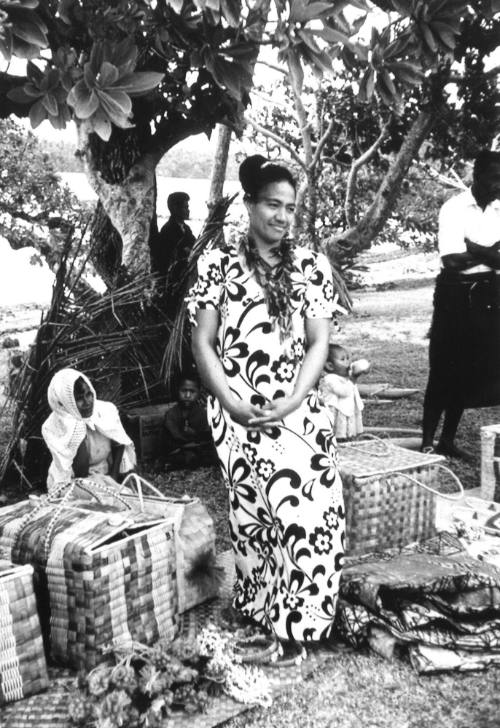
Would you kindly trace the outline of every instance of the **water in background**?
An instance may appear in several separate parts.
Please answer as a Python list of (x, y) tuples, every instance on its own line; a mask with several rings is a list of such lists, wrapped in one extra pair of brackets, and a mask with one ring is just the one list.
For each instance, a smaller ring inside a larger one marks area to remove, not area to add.
[[(207, 201), (209, 193), (210, 183), (209, 179), (200, 179), (165, 177), (157, 177), (158, 192), (157, 197), (157, 205), (158, 225), (161, 227), (168, 217), (167, 198), (170, 193), (178, 191), (183, 191), (190, 195), (190, 207), (191, 217), (189, 224), (194, 234), (198, 234), (207, 215)], [(61, 178), (79, 199), (89, 201), (97, 199), (84, 173), (61, 173)], [(244, 215), (244, 208), (240, 194), (231, 206), (228, 217), (228, 222), (236, 222)], [(233, 180), (225, 183), (224, 192), (231, 195), (240, 192), (240, 186), (238, 182)]]
[[(36, 253), (35, 248), (24, 248), (16, 251), (12, 250), (5, 239), (0, 238), (0, 306), (9, 306), (36, 303), (44, 307), (50, 304), (54, 275), (45, 263), (33, 265), (29, 261)], [(157, 177), (158, 190), (157, 209), (159, 227), (168, 219), (167, 197), (171, 192), (184, 191), (190, 195), (190, 204), (191, 218), (189, 222), (194, 234), (198, 234), (207, 214), (207, 205), (210, 183), (209, 179), (196, 179)], [(96, 197), (84, 173), (61, 173), (61, 178), (81, 201), (96, 201)], [(230, 207), (227, 222), (239, 222), (244, 215), (244, 209), (241, 193)], [(225, 184), (224, 194), (233, 194), (240, 191), (239, 182), (230, 181)]]

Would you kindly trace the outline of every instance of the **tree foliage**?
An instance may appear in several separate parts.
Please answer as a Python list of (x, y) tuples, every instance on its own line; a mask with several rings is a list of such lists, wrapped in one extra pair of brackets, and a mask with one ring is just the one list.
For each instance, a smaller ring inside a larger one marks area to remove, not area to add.
[[(28, 59), (25, 77), (14, 77), (8, 69), (0, 74), (0, 115), (27, 115), (35, 126), (46, 118), (58, 129), (74, 118), (80, 131), (80, 147), (103, 213), (97, 229), (104, 241), (111, 241), (117, 256), (122, 252), (126, 266), (144, 258), (144, 241), (154, 234), (154, 171), (164, 153), (191, 134), (210, 131), (220, 122), (239, 130), (252, 86), (254, 66), (261, 45), (272, 47), (290, 82), (305, 156), (298, 161), (310, 190), (315, 188), (320, 163), (335, 126), (335, 119), (315, 141), (301, 100), (307, 68), (319, 79), (338, 74), (339, 66), (351, 79), (350, 113), (361, 104), (371, 105), (373, 133), (380, 136), (382, 130), (374, 123), (380, 115), (385, 143), (398, 137), (393, 132), (413, 102), (414, 118), (399, 152), (403, 161), (378, 191), (371, 214), (355, 232), (366, 247), (368, 237), (377, 233), (391, 209), (412, 155), (443, 113), (446, 85), (452, 78), (454, 60), (460, 60), (479, 72), (486, 44), (493, 48), (497, 42), (500, 0), (419, 0), (246, 0), (112, 0), (0, 0), (0, 51), (8, 60), (12, 55)], [(491, 130), (495, 117), (489, 99), (477, 117), (476, 132), (485, 138), (484, 121)], [(480, 101), (481, 83), (463, 89), (463, 116)], [(376, 10), (387, 22), (373, 24), (369, 36), (364, 32)], [(354, 156), (355, 145), (343, 151)], [(492, 96), (483, 88), (483, 98)]]
[(89, 212), (62, 182), (50, 157), (41, 147), (37, 139), (31, 132), (27, 131), (12, 119), (0, 120), (0, 229), (0, 234), (8, 240), (13, 249), (29, 246), (34, 246), (53, 268), (60, 260), (64, 235), (71, 226), (78, 231), (84, 225)]
[[(499, 69), (484, 72), (484, 58), (499, 45), (500, 3), (476, 1), (468, 4), (446, 0), (389, 0), (374, 4), (387, 13), (385, 27), (373, 25), (368, 36), (362, 32), (367, 13), (350, 22), (330, 4), (323, 9), (328, 18), (328, 29), (295, 27), (288, 31), (288, 43), (279, 48), (283, 75), (282, 94), (266, 88), (268, 101), (259, 118), (250, 117), (253, 132), (262, 131), (268, 149), (285, 155), (297, 165), (302, 181), (298, 194), (297, 226), (314, 245), (326, 246), (333, 262), (342, 267), (351, 265), (357, 254), (383, 233), (384, 224), (390, 220), (392, 232), (421, 232), (427, 245), (432, 226), (428, 214), (423, 225), (409, 199), (396, 211), (396, 202), (406, 186), (423, 193), (422, 168), (408, 176), (411, 164), (426, 139), (425, 154), (428, 163), (448, 164), (473, 157), (481, 147), (491, 145), (498, 131), (499, 90), (495, 82)], [(322, 62), (309, 61), (318, 80), (312, 82), (304, 67), (304, 43)], [(332, 80), (326, 79), (323, 72), (334, 62), (338, 63)], [(434, 213), (440, 195), (433, 195)], [(275, 98), (284, 100), (284, 104), (274, 103)]]
[(252, 25), (246, 26), (241, 2), (176, 2), (164, 0), (153, 3), (146, 0), (117, 0), (110, 4), (97, 0), (0, 0), (3, 34), (0, 50), (8, 61), (12, 55), (28, 59), (26, 78), (6, 92), (19, 114), (23, 104), (34, 127), (47, 118), (55, 128), (63, 128), (71, 117), (86, 123), (87, 128), (105, 141), (109, 140), (113, 127), (125, 129), (147, 117), (157, 127), (166, 121), (198, 117), (203, 128), (208, 129), (210, 116), (234, 122), (239, 105), (245, 101), (252, 80), (248, 68), (249, 55), (253, 54)]

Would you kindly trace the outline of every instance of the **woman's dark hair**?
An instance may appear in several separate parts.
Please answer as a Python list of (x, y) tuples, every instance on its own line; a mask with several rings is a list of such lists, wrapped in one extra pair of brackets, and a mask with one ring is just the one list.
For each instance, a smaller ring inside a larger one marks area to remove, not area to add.
[(260, 191), (267, 185), (272, 183), (284, 181), (288, 182), (295, 191), (297, 184), (295, 178), (288, 168), (283, 165), (273, 162), (260, 155), (253, 155), (246, 158), (241, 164), (239, 168), (239, 178), (246, 197), (251, 200), (255, 200)]
[(500, 151), (482, 150), (476, 157), (474, 162), (472, 192), (479, 206), (484, 209), (495, 197), (496, 195), (491, 188), (491, 179), (494, 174), (498, 176), (500, 169)]

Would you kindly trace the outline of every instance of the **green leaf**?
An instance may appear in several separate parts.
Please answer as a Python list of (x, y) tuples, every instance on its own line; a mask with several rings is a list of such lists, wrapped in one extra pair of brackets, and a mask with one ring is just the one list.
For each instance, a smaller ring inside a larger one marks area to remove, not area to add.
[(23, 104), (26, 103), (33, 103), (33, 97), (26, 94), (24, 87), (17, 87), (7, 92), (7, 97), (14, 102)]
[(329, 43), (337, 43), (348, 44), (350, 41), (350, 37), (347, 35), (339, 31), (329, 27), (325, 27), (317, 30), (316, 29), (315, 34), (320, 37), (324, 40)]
[(392, 109), (396, 109), (402, 102), (401, 97), (389, 74), (383, 70), (377, 74), (376, 87), (378, 94), (385, 105)]
[(35, 85), (40, 85), (44, 77), (44, 73), (38, 68), (38, 66), (31, 61), (28, 61), (27, 66), (27, 77), (35, 83)]
[(47, 27), (33, 11), (14, 7), (9, 10), (9, 21), (12, 25), (12, 31), (14, 35), (29, 44), (44, 48), (48, 46), (47, 31)]
[(438, 49), (438, 45), (430, 28), (427, 24), (421, 23), (420, 28), (423, 39), (425, 43), (432, 53), (437, 53)]
[(117, 68), (112, 64), (106, 61), (104, 61), (101, 66), (99, 72), (96, 77), (96, 86), (102, 89), (112, 86), (119, 77), (119, 73)]
[(47, 117), (47, 112), (44, 106), (41, 101), (37, 101), (30, 109), (29, 113), (30, 123), (33, 128), (37, 128)]
[(295, 82), (300, 92), (302, 90), (304, 77), (304, 73), (300, 59), (297, 53), (291, 50), (286, 54), (286, 60), (289, 66), (291, 72), (295, 78)]
[(58, 116), (49, 116), (48, 118), (50, 122), (54, 129), (61, 130), (66, 128), (66, 119), (60, 115), (56, 115)]
[(7, 62), (11, 62), (13, 46), (12, 45), (12, 35), (8, 28), (4, 28), (4, 38), (0, 37), (0, 53)]
[(110, 121), (104, 114), (101, 110), (100, 113), (95, 114), (90, 121), (92, 127), (95, 133), (104, 141), (108, 141), (111, 135), (112, 129), (112, 125)]
[(101, 107), (109, 118), (114, 122), (114, 117), (119, 118), (124, 117), (126, 118), (130, 116), (132, 109), (132, 101), (128, 94), (122, 91), (110, 89), (105, 90), (98, 90), (96, 91)]
[(359, 88), (357, 97), (360, 102), (364, 103), (368, 100), (367, 91), (367, 79), (369, 70), (373, 69), (368, 69), (363, 76), (359, 84)]
[(304, 43), (315, 53), (319, 53), (320, 49), (316, 41), (312, 32), (308, 30), (303, 30), (299, 29), (297, 32), (297, 36), (301, 38)]
[(133, 70), (137, 66), (138, 48), (134, 43), (132, 38), (126, 37), (123, 40), (116, 44), (105, 43), (103, 60), (108, 61), (119, 68), (121, 74), (127, 73)]
[(387, 60), (405, 55), (407, 50), (414, 42), (414, 35), (413, 31), (403, 33), (387, 46), (384, 52), (384, 58)]
[(374, 94), (375, 80), (375, 73), (373, 68), (369, 68), (365, 74), (367, 78), (366, 85), (366, 97), (369, 102)]
[(432, 21), (430, 24), (432, 31), (441, 41), (444, 46), (451, 50), (455, 49), (456, 43), (456, 36), (451, 27), (447, 24), (437, 21)]
[(207, 59), (206, 63), (207, 69), (212, 75), (217, 84), (226, 88), (230, 95), (239, 100), (241, 99), (242, 87), (241, 66), (235, 63), (231, 63), (223, 58), (218, 56)]
[(331, 72), (332, 68), (331, 58), (326, 52), (320, 51), (316, 53), (309, 51), (309, 61), (313, 66), (313, 72), (315, 67), (319, 73), (318, 78), (322, 77), (323, 73), (327, 73)]
[(117, 83), (112, 86), (114, 90), (124, 91), (132, 97), (139, 96), (155, 89), (162, 81), (164, 77), (164, 74), (155, 72), (134, 72), (120, 78)]
[(395, 97), (397, 94), (397, 90), (393, 81), (388, 71), (382, 69), (378, 75), (385, 85), (391, 96)]
[(180, 14), (181, 14), (183, 5), (183, 0), (167, 0), (167, 5), (168, 5), (173, 9), (175, 13)]
[(50, 93), (44, 96), (41, 101), (47, 111), (49, 115), (56, 116), (58, 115), (58, 106), (56, 98)]
[(289, 20), (290, 23), (305, 23), (310, 21), (319, 19), (327, 15), (331, 15), (336, 14), (335, 3), (328, 2), (308, 2), (308, 0), (300, 0), (292, 2), (290, 11)]
[(399, 61), (386, 64), (390, 71), (392, 71), (397, 81), (404, 84), (411, 85), (417, 85), (421, 84), (425, 76), (425, 75), (421, 67), (404, 61)]
[(94, 90), (88, 88), (84, 81), (80, 80), (71, 90), (68, 95), (67, 102), (69, 105), (73, 107), (76, 117), (80, 119), (87, 119), (99, 108), (99, 100)]
[(91, 89), (95, 87), (96, 83), (96, 76), (93, 69), (91, 62), (84, 63), (83, 75), (83, 79), (88, 88)]
[(413, 9), (413, 3), (409, 0), (391, 0), (391, 3), (394, 8), (402, 17), (411, 16)]
[(241, 8), (240, 3), (237, 3), (233, 0), (221, 0), (221, 11), (226, 20), (231, 27), (237, 28), (240, 23), (240, 18)]
[(24, 84), (23, 88), (28, 97), (35, 98), (39, 98), (42, 94), (42, 93), (39, 87), (30, 81)]

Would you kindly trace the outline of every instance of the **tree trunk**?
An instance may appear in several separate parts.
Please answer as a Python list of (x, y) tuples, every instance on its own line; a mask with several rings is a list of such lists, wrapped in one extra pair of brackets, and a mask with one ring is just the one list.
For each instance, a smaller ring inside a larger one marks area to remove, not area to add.
[(335, 254), (338, 247), (348, 250), (350, 255), (369, 249), (375, 237), (379, 234), (388, 218), (394, 209), (400, 192), (401, 185), (421, 145), (428, 135), (433, 125), (435, 118), (435, 114), (429, 111), (422, 111), (415, 120), (396, 157), (394, 163), (387, 173), (375, 196), (374, 200), (363, 217), (358, 223), (330, 241), (327, 245), (327, 253), (332, 261), (337, 258)]
[[(149, 141), (149, 135), (142, 139), (139, 128), (135, 135), (135, 145), (114, 144), (108, 142), (103, 152), (102, 145), (90, 137), (85, 124), (79, 124), (79, 147), (84, 150), (85, 167), (88, 180), (99, 199), (91, 235), (96, 241), (93, 258), (94, 264), (108, 286), (112, 287), (116, 284), (120, 263), (129, 277), (150, 271), (150, 241), (152, 232), (156, 231), (156, 183), (155, 172), (157, 160), (151, 155), (141, 153), (141, 147)], [(135, 153), (131, 153), (131, 145)]]
[(223, 189), (226, 176), (227, 165), (230, 145), (232, 132), (230, 128), (224, 125), (217, 125), (218, 135), (217, 143), (212, 170), (208, 204), (210, 210), (223, 198)]

